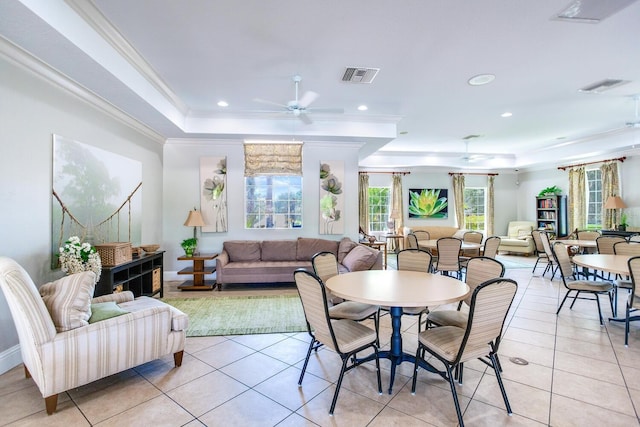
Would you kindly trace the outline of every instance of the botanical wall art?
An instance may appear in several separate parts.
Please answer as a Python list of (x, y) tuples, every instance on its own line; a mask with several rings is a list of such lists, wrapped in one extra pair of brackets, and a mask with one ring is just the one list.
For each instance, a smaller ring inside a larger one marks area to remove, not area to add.
[(319, 234), (344, 234), (344, 221), (342, 217), (344, 202), (344, 196), (342, 187), (344, 180), (344, 161), (322, 161), (320, 165), (320, 217)]
[(228, 232), (227, 196), (226, 183), (227, 161), (226, 157), (202, 157), (200, 161), (201, 199), (201, 212), (206, 225), (201, 228), (203, 232)]
[(107, 242), (124, 242), (141, 243), (142, 193), (142, 166), (140, 162), (76, 141), (57, 135), (53, 135), (52, 242), (51, 241), (52, 267), (58, 268), (58, 250), (69, 237), (77, 236), (84, 242), (95, 244)]
[(409, 207), (408, 205), (409, 218), (434, 218), (443, 219), (448, 218), (448, 189), (409, 189)]

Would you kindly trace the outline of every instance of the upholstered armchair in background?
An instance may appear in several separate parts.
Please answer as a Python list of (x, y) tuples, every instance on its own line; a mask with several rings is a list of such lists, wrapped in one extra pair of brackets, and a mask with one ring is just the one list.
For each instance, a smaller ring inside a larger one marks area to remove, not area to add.
[(90, 271), (67, 276), (37, 288), (25, 270), (12, 259), (0, 256), (0, 286), (8, 303), (18, 334), (21, 353), (27, 377), (32, 377), (43, 396), (47, 413), (52, 414), (56, 410), (58, 394), (173, 353), (175, 366), (181, 366), (189, 317), (180, 311), (156, 299), (145, 297), (134, 298), (130, 291), (92, 298), (96, 275)]

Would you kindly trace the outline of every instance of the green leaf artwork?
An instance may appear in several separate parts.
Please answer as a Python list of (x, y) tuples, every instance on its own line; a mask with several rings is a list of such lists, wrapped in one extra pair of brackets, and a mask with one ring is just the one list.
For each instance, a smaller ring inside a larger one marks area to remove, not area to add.
[(408, 209), (410, 218), (448, 218), (448, 202), (447, 200), (448, 190), (444, 189), (410, 189), (409, 192), (410, 200)]

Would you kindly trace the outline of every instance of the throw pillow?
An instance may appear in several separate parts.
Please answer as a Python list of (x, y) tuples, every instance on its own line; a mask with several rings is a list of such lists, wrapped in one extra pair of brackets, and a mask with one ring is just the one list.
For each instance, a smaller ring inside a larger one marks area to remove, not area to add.
[(87, 325), (91, 315), (91, 299), (93, 296), (95, 285), (95, 274), (89, 271), (79, 273), (66, 276), (53, 282), (48, 283), (42, 286), (39, 291), (50, 314), (57, 331), (62, 332)]
[(117, 305), (115, 301), (104, 302), (91, 304), (91, 316), (88, 322), (93, 323), (115, 317), (125, 314), (129, 313), (128, 311), (123, 309)]
[(349, 238), (345, 237), (339, 243), (337, 259), (338, 263), (342, 264), (345, 256), (354, 248), (357, 246), (357, 243), (353, 241)]
[(344, 258), (342, 264), (350, 271), (361, 271), (370, 269), (375, 263), (378, 257), (378, 253), (361, 245), (358, 245), (349, 252)]
[(230, 262), (246, 262), (261, 261), (261, 252), (260, 241), (238, 241), (224, 241), (223, 246), (224, 250), (228, 253)]

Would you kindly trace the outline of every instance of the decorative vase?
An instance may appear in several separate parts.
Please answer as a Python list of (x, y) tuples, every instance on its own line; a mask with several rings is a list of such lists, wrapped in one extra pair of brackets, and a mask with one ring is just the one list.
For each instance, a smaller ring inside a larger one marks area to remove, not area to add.
[(369, 237), (368, 238), (369, 242), (372, 244), (376, 242), (376, 238), (375, 236), (371, 236)]
[(194, 253), (195, 249), (196, 248), (185, 248), (185, 256), (188, 257), (192, 257)]

